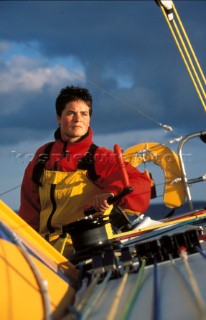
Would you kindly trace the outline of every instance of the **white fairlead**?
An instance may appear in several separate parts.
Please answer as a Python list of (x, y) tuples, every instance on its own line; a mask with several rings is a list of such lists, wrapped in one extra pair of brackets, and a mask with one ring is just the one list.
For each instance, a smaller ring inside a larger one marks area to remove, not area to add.
[(174, 18), (173, 11), (173, 1), (171, 0), (160, 0), (160, 2), (168, 12), (168, 18), (171, 22)]

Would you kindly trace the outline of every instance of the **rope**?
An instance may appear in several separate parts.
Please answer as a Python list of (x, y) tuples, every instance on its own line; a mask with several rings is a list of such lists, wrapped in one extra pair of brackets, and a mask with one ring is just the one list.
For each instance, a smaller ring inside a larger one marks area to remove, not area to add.
[[(182, 45), (188, 59), (189, 59), (189, 63), (188, 62), (185, 56), (181, 47), (176, 39), (176, 37), (173, 33), (173, 36), (182, 58), (185, 64), (187, 70), (189, 74), (194, 86), (199, 97), (204, 108), (205, 108), (205, 104), (204, 99), (201, 94), (197, 84), (195, 78), (198, 79), (198, 82), (202, 91), (203, 91), (203, 96), (205, 96), (205, 93), (201, 83), (198, 76), (196, 72), (193, 64), (186, 47), (178, 30), (178, 28), (174, 20), (173, 23), (173, 24), (176, 31), (179, 35), (180, 41)], [(196, 76), (194, 77), (189, 65), (190, 62), (190, 64), (195, 75)]]
[(183, 33), (188, 45), (190, 50), (192, 54), (199, 71), (204, 82), (206, 85), (206, 79), (204, 75), (200, 65), (193, 49), (189, 39), (187, 35), (183, 25), (181, 21), (177, 11), (174, 4), (173, 3), (173, 8), (176, 16), (178, 20), (178, 22), (180, 25)]
[(48, 292), (47, 287), (47, 280), (43, 279), (39, 270), (36, 266), (28, 253), (26, 248), (18, 236), (12, 231), (1, 221), (0, 220), (0, 224), (2, 229), (20, 249), (22, 254), (30, 267), (35, 277), (40, 290), (41, 295), (43, 304), (44, 312), (44, 320), (50, 320), (52, 319), (51, 308), (51, 303)]
[[(206, 102), (205, 104), (206, 93), (198, 74), (195, 68), (193, 61), (194, 61), (199, 72), (202, 78), (203, 83), (204, 85), (206, 84), (206, 80), (197, 58), (188, 37), (179, 16), (174, 4), (173, 2), (172, 6), (173, 12), (176, 18), (179, 25), (179, 26), (175, 23), (174, 17), (171, 19), (169, 18), (167, 10), (161, 2), (161, 0), (157, 0), (160, 7), (173, 37), (187, 70), (189, 74), (196, 91), (203, 106), (206, 112)], [(185, 43), (181, 34), (182, 31), (182, 33), (186, 41), (187, 45)], [(190, 56), (190, 52), (192, 54), (192, 59)], [(178, 39), (179, 37), (180, 42), (179, 44)], [(180, 27), (181, 32), (180, 33), (179, 28)], [(188, 47), (190, 51), (189, 53), (188, 49)]]
[(79, 315), (81, 314), (82, 316), (82, 311), (89, 297), (95, 286), (99, 280), (101, 276), (101, 273), (100, 272), (96, 274), (93, 279), (91, 283), (88, 287), (84, 295), (80, 301), (77, 305), (74, 305), (73, 310), (74, 311), (75, 309), (75, 312)]
[[(156, 230), (164, 233), (164, 232), (168, 232), (168, 229), (165, 231), (165, 227), (167, 227), (171, 226), (171, 230), (174, 229), (184, 226), (184, 225), (191, 224), (200, 220), (201, 222), (201, 219), (206, 217), (206, 211), (202, 211), (204, 212), (198, 215), (199, 214), (196, 214), (190, 215), (186, 217), (180, 218), (173, 218), (173, 219), (166, 222), (160, 222), (159, 224), (155, 225), (148, 226), (140, 229), (136, 228), (135, 230), (124, 232), (124, 234), (118, 234), (113, 236), (113, 239), (118, 238), (119, 240), (123, 240), (126, 238), (139, 236), (139, 235), (148, 231), (159, 229), (161, 230)], [(151, 235), (148, 235), (147, 239), (150, 239), (148, 238), (153, 237), (152, 233)], [(137, 241), (137, 239), (134, 239), (134, 241)], [(131, 240), (130, 245), (132, 242)], [(161, 228), (164, 227), (163, 229)]]
[(123, 316), (122, 316), (121, 320), (125, 320), (129, 319), (130, 312), (131, 312), (135, 301), (141, 289), (141, 288), (143, 281), (144, 275), (144, 271), (146, 263), (146, 259), (144, 258), (142, 258), (141, 261), (141, 266), (139, 271), (138, 274), (136, 283), (134, 283), (134, 289), (130, 297), (129, 298), (125, 308), (123, 312)]
[(114, 320), (115, 318), (116, 313), (120, 303), (121, 297), (123, 292), (128, 278), (129, 272), (129, 267), (127, 267), (120, 283), (118, 290), (117, 290), (115, 295), (113, 301), (111, 308), (107, 317), (106, 320)]
[(95, 295), (92, 301), (91, 303), (90, 301), (90, 305), (87, 305), (86, 310), (84, 308), (83, 317), (82, 315), (82, 320), (86, 320), (90, 314), (93, 308), (100, 298), (104, 291), (107, 284), (110, 279), (112, 274), (112, 270), (110, 270), (107, 274), (102, 283), (99, 287), (97, 292), (95, 292)]
[[(206, 318), (206, 317), (204, 302), (202, 301), (200, 306), (198, 303), (197, 298), (194, 301), (194, 294), (193, 287), (192, 287), (190, 282), (186, 281), (187, 280), (185, 276), (185, 273), (182, 273), (182, 272), (173, 259), (172, 255), (170, 254), (169, 253), (171, 263), (176, 272), (177, 272), (183, 281), (184, 284), (189, 293), (192, 295), (192, 302), (197, 303), (198, 305), (198, 308), (200, 312), (200, 318), (201, 320), (205, 320)], [(192, 276), (194, 280), (194, 276), (192, 274)], [(200, 294), (201, 301), (202, 299), (201, 295)], [(199, 292), (198, 286), (197, 289)], [(189, 268), (189, 270), (191, 270), (190, 267)], [(189, 264), (187, 265), (189, 266)]]
[(180, 254), (180, 256), (183, 262), (187, 272), (189, 282), (193, 291), (195, 297), (199, 310), (201, 316), (201, 320), (206, 320), (206, 309), (205, 304), (203, 299), (196, 281), (189, 264), (188, 261), (188, 255), (186, 251), (186, 248), (182, 247), (183, 248), (179, 248)]
[[(185, 52), (187, 58), (191, 67), (194, 75), (198, 83), (204, 97), (206, 96), (204, 89), (198, 75), (192, 60), (186, 46), (176, 23), (175, 20), (173, 20), (173, 24), (179, 38), (182, 46)], [(193, 82), (195, 83), (194, 77), (192, 75)], [(198, 94), (200, 95), (199, 90), (199, 88), (198, 90)], [(198, 88), (198, 86), (196, 87)]]
[(199, 246), (195, 246), (195, 248), (201, 255), (205, 260), (206, 258), (206, 252), (202, 250)]
[(153, 274), (154, 279), (153, 288), (154, 297), (153, 300), (153, 320), (157, 320), (160, 319), (159, 308), (159, 302), (158, 285), (158, 272), (157, 261), (155, 257), (154, 261)]

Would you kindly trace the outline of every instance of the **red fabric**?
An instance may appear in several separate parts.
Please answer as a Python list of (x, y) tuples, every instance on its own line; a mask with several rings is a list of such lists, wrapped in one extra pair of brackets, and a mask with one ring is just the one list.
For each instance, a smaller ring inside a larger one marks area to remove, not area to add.
[[(51, 151), (49, 160), (46, 163), (46, 169), (51, 170), (55, 170), (69, 172), (77, 170), (77, 160), (85, 155), (93, 141), (92, 140), (92, 131), (90, 128), (88, 136), (81, 141), (66, 145), (60, 140), (56, 140)], [(46, 145), (45, 145), (38, 149), (33, 159), (26, 168), (22, 184), (21, 193), (21, 202), (19, 214), (24, 220), (36, 230), (38, 231), (39, 227), (40, 201), (39, 197), (38, 186), (32, 182), (32, 177), (33, 169), (36, 163), (37, 163), (38, 155), (44, 152)], [(121, 191), (123, 187), (121, 174), (115, 158), (114, 152), (103, 147), (99, 147), (94, 155), (95, 161), (95, 167), (96, 173), (101, 176), (95, 183), (103, 189), (103, 192), (110, 192), (115, 195)], [(133, 189), (132, 193), (122, 199), (120, 204), (122, 208), (126, 208), (133, 211), (144, 212), (147, 208), (149, 204), (151, 191), (150, 181), (146, 175), (133, 167), (128, 163), (126, 163), (126, 168), (130, 183)], [(64, 149), (66, 149), (66, 157), (65, 154)]]

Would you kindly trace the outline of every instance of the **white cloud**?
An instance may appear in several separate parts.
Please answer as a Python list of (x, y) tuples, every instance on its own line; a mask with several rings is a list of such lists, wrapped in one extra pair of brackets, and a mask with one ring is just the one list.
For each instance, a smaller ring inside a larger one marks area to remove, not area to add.
[(115, 68), (110, 67), (106, 66), (108, 67), (104, 70), (103, 77), (103, 78), (107, 80), (107, 79), (111, 79), (115, 80), (119, 89), (128, 88), (126, 89), (132, 88), (133, 84), (134, 86), (134, 81), (133, 77), (129, 72), (125, 73), (125, 71), (121, 71), (114, 67)]
[(44, 92), (50, 93), (56, 91), (61, 85), (65, 85), (65, 83), (78, 81), (76, 80), (80, 78), (82, 82), (86, 81), (85, 71), (80, 61), (79, 61), (74, 57), (69, 56), (59, 61), (43, 58), (37, 55), (31, 55), (35, 53), (30, 48), (22, 47), (23, 46), (0, 41), (0, 51), (2, 54), (0, 58), (1, 70), (0, 84), (1, 106), (0, 112), (2, 116), (17, 110), (19, 110), (36, 96)]
[(0, 44), (0, 53), (2, 53), (6, 52), (10, 49), (11, 45), (7, 42), (5, 41), (1, 41)]
[[(72, 73), (62, 66), (59, 65), (47, 66), (42, 65), (42, 61), (27, 57), (21, 56), (14, 56), (6, 62), (3, 69), (1, 73), (0, 84), (0, 92), (5, 94), (17, 90), (22, 92), (25, 91), (34, 92), (39, 91), (46, 86), (53, 87), (59, 85), (59, 83), (67, 81), (72, 81), (76, 78), (76, 74)], [(78, 74), (80, 71), (83, 79), (84, 75), (82, 71), (78, 70)]]

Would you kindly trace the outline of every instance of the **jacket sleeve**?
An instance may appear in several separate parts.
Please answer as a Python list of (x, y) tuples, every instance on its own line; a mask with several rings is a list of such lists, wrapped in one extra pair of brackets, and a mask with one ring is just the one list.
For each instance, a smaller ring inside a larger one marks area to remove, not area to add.
[(32, 227), (38, 232), (39, 230), (39, 224), (40, 206), (39, 189), (37, 185), (32, 181), (32, 175), (35, 162), (34, 158), (28, 165), (25, 171), (22, 183), (21, 190), (20, 207), (19, 212), (19, 216), (23, 219)]
[[(151, 184), (149, 179), (146, 174), (141, 172), (137, 169), (133, 167), (129, 162), (125, 162), (126, 169), (131, 187), (134, 189), (130, 194), (126, 196), (118, 203), (122, 208), (137, 212), (145, 212), (149, 205), (151, 194)], [(101, 147), (100, 154), (95, 156), (95, 165), (96, 173), (100, 175), (100, 177), (97, 182), (99, 186), (103, 188), (105, 192), (110, 192), (115, 195), (122, 191), (123, 185), (121, 171), (118, 165), (113, 152), (105, 149)]]

